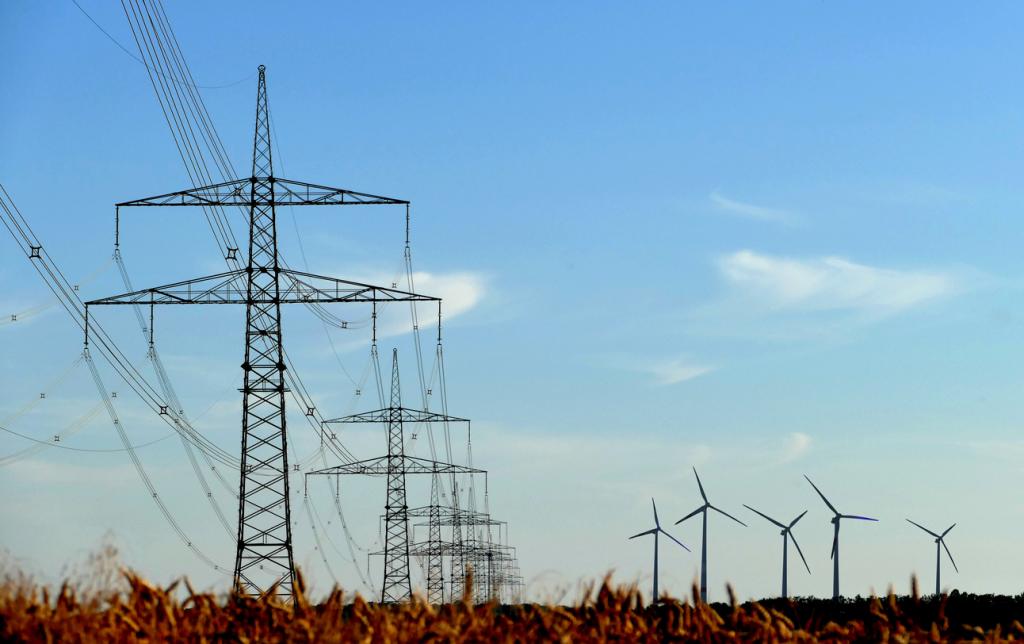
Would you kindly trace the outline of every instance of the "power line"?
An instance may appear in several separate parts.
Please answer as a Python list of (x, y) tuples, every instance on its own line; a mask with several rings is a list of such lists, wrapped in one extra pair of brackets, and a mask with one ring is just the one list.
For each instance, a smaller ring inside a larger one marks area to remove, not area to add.
[(173, 434), (168, 434), (160, 438), (144, 443), (133, 445), (128, 448), (112, 448), (106, 449), (86, 448), (82, 448), (65, 445), (61, 445), (58, 441), (43, 441), (15, 431), (0, 425), (0, 430), (7, 433), (43, 446), (51, 447), (78, 452), (103, 453), (111, 453), (124, 452), (130, 449), (139, 449), (160, 443), (173, 436)]
[[(437, 298), (280, 268), (275, 208), (282, 204), (305, 205), (406, 204), (401, 200), (276, 178), (273, 172), (265, 71), (260, 66), (251, 178), (178, 191), (169, 200), (167, 194), (119, 203), (118, 207), (165, 207), (247, 205), (249, 209), (249, 251), (245, 271), (233, 271), (94, 300), (85, 306), (129, 305), (137, 308), (139, 304), (157, 305), (240, 304), (246, 306), (245, 357), (243, 364), (243, 397), (238, 536), (235, 567), (235, 587), (242, 592), (262, 593), (271, 588), (281, 598), (291, 598), (295, 578), (291, 538), (288, 450), (285, 408), (285, 375), (292, 364), (282, 348), (281, 305), (295, 303), (364, 303), (422, 301), (440, 302)], [(307, 402), (309, 395), (300, 381), (292, 393)], [(313, 416), (316, 408), (307, 406), (306, 415)], [(333, 433), (326, 445), (335, 442)]]
[[(146, 62), (141, 59), (128, 49), (101, 25), (81, 6), (77, 0), (70, 0), (86, 18), (108, 39), (122, 51), (135, 61), (146, 66)], [(195, 87), (205, 89), (219, 89), (231, 87), (252, 79), (255, 75), (254, 74), (230, 83), (218, 85), (197, 85), (190, 83)], [(185, 81), (173, 78), (171, 80), (177, 83), (185, 83)]]
[(169, 409), (169, 405), (123, 353), (98, 322), (88, 320), (85, 304), (51, 257), (11, 198), (4, 187), (0, 183), (0, 219), (18, 246), (76, 325), (84, 332), (88, 327), (93, 345), (114, 369), (122, 379), (143, 401), (153, 411), (160, 414), (161, 419), (184, 436), (195, 446), (226, 466), (237, 468), (237, 461), (229, 454), (201, 435), (186, 421)]
[(129, 440), (110, 397), (102, 381), (100, 374), (86, 349), (83, 354), (101, 399), (107, 411), (112, 424), (127, 452), (141, 479), (166, 520), (184, 543), (201, 560), (216, 571), (227, 575), (226, 569), (214, 561), (199, 549), (183, 530), (158, 493)]

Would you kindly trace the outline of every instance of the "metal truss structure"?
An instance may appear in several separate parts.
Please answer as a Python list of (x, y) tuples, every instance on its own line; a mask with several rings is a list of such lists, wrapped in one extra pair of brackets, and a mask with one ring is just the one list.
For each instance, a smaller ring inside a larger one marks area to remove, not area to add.
[[(500, 535), (502, 526), (507, 526), (506, 522), (496, 520), (484, 513), (445, 507), (426, 506), (409, 510), (410, 517), (427, 517), (427, 523), (418, 523), (414, 526), (428, 526), (428, 540), (410, 544), (410, 556), (426, 558), (428, 562), (428, 599), (430, 592), (429, 563), (436, 558), (449, 557), (454, 563), (461, 560), (463, 568), (473, 580), (471, 589), (466, 587), (466, 580), (453, 576), (451, 583), (451, 598), (455, 600), (462, 597), (477, 603), (492, 601), (506, 603), (519, 602), (523, 583), (519, 570), (515, 548), (492, 539), (490, 528), (497, 527)], [(451, 539), (445, 540), (440, 538), (440, 527), (451, 528)], [(465, 528), (468, 538), (461, 533)]]
[(404, 452), (404, 423), (437, 422), (468, 422), (467, 420), (426, 411), (409, 409), (402, 406), (397, 350), (393, 350), (391, 400), (388, 408), (348, 416), (327, 421), (329, 423), (381, 423), (387, 426), (388, 450), (386, 456), (339, 465), (310, 472), (306, 475), (366, 475), (387, 477), (387, 499), (385, 507), (385, 524), (384, 577), (381, 595), (382, 603), (402, 602), (411, 599), (411, 583), (409, 561), (409, 538), (408, 527), (409, 511), (406, 492), (406, 476), (412, 474), (432, 474), (435, 478), (439, 475), (486, 474), (485, 471), (464, 466), (408, 456)]
[[(239, 206), (249, 210), (248, 262), (243, 270), (231, 271), (87, 302), (86, 335), (88, 342), (88, 306), (106, 305), (235, 304), (246, 305), (245, 344), (243, 370), (242, 434), (237, 543), (234, 576), (236, 590), (250, 595), (272, 591), (284, 600), (292, 598), (294, 578), (289, 493), (284, 373), (286, 368), (282, 347), (281, 305), (353, 302), (441, 301), (433, 297), (284, 269), (278, 253), (276, 206), (371, 205), (408, 205), (407, 201), (278, 178), (273, 173), (265, 68), (260, 65), (259, 72), (251, 177), (122, 203), (117, 207)], [(388, 467), (364, 464), (368, 471)]]

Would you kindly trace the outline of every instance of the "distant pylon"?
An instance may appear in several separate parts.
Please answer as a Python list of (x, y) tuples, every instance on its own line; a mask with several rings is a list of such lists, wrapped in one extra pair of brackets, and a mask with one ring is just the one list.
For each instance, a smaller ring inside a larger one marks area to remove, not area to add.
[[(470, 467), (410, 456), (404, 453), (404, 423), (468, 423), (468, 420), (427, 411), (402, 408), (397, 353), (395, 349), (393, 356), (391, 400), (389, 407), (324, 421), (328, 423), (378, 423), (386, 425), (388, 449), (386, 455), (342, 464), (309, 472), (307, 476), (335, 476), (344, 475), (381, 476), (387, 478), (387, 496), (384, 515), (386, 536), (383, 553), (370, 553), (384, 556), (384, 577), (381, 598), (382, 603), (402, 602), (411, 599), (409, 530), (408, 523), (410, 511), (407, 505), (406, 475), (431, 475), (434, 480), (443, 475), (460, 475), (479, 474), (486, 475), (485, 471)], [(435, 520), (435, 525), (443, 525)]]
[(398, 367), (397, 348), (393, 352), (391, 395), (388, 424), (387, 487), (387, 502), (385, 508), (385, 531), (386, 535), (382, 599), (384, 603), (408, 601), (411, 597), (411, 587), (409, 561), (408, 516), (404, 459), (404, 442), (401, 403), (401, 391)]
[(427, 571), (427, 596), (430, 603), (436, 605), (444, 603), (443, 556), (442, 550), (440, 516), (440, 500), (439, 496), (440, 478), (439, 474), (434, 474), (432, 478), (428, 522), (428, 533), (429, 549)]
[(469, 570), (466, 559), (466, 546), (462, 524), (460, 520), (459, 489), (458, 483), (454, 483), (452, 487), (452, 495), (454, 512), (452, 522), (452, 537), (453, 551), (451, 561), (451, 568), (450, 597), (452, 601), (459, 601), (465, 598), (466, 592), (466, 575)]

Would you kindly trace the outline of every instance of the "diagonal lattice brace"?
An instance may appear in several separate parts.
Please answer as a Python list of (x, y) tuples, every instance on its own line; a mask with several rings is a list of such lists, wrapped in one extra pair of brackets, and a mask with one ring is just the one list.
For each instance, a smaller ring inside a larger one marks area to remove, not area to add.
[(419, 302), (439, 302), (440, 298), (406, 291), (286, 269), (279, 269), (279, 286), (276, 292), (268, 288), (256, 288), (250, 292), (246, 286), (247, 270), (220, 273), (107, 297), (87, 302), (87, 306), (114, 305), (231, 304), (257, 305), (296, 304)]
[[(117, 207), (229, 206), (250, 207), (256, 203), (279, 206), (408, 205), (408, 201), (400, 199), (269, 176), (261, 176), (235, 180), (117, 203)], [(273, 193), (270, 199), (257, 202), (252, 198), (252, 187), (253, 183), (273, 184)]]
[[(401, 408), (397, 410), (403, 423), (438, 422), (471, 422), (467, 419), (426, 411)], [(325, 421), (327, 423), (381, 423), (389, 421), (392, 410), (388, 409), (381, 409), (372, 411), (355, 414)]]
[[(396, 466), (401, 465), (406, 474), (486, 474), (487, 471), (465, 466), (441, 462), (405, 455)], [(383, 476), (388, 474), (388, 456), (357, 461), (314, 471), (306, 473), (307, 476), (316, 475), (358, 475)]]
[[(239, 499), (235, 570), (235, 588), (246, 594), (260, 594), (272, 588), (277, 596), (287, 600), (293, 595), (294, 568), (289, 499), (288, 454), (285, 403), (285, 359), (282, 344), (281, 305), (344, 302), (392, 302), (441, 301), (432, 297), (285, 269), (278, 254), (276, 206), (383, 205), (410, 205), (404, 200), (274, 177), (265, 67), (259, 66), (251, 177), (118, 203), (117, 207), (189, 206), (204, 207), (242, 206), (248, 213), (248, 255), (244, 270), (227, 272), (104, 298), (86, 304), (86, 337), (88, 341), (88, 305), (242, 304), (246, 306), (245, 351), (243, 370)], [(243, 249), (227, 248), (230, 259)]]

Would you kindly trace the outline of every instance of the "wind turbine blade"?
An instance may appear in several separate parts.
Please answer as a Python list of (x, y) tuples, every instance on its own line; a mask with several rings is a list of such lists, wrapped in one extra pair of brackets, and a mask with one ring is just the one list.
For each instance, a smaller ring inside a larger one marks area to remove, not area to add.
[(832, 510), (834, 514), (838, 515), (840, 514), (836, 508), (835, 508), (807, 475), (804, 475), (806, 480), (809, 482), (828, 507)]
[(688, 519), (693, 517), (704, 511), (707, 506), (701, 506), (681, 519), (674, 523), (677, 525), (687, 520)]
[(703, 487), (696, 470), (694, 466), (693, 470), (699, 487), (700, 493), (705, 503), (709, 503), (707, 498)]
[(660, 527), (660, 523), (659, 521), (654, 498), (652, 496), (652, 507), (653, 509), (656, 526), (656, 527)]
[(752, 511), (774, 524), (781, 528), (786, 528), (786, 526), (772, 518), (763, 513), (748, 505), (744, 504), (747, 509)]
[(806, 510), (798, 516), (789, 524), (788, 528), (790, 529), (802, 518), (807, 514), (807, 510)]
[(745, 527), (749, 527), (745, 523), (733, 516), (724, 511), (714, 506), (709, 505), (710, 508), (724, 515)]
[(691, 552), (689, 548), (684, 544), (666, 531), (659, 528), (660, 532), (669, 538), (683, 548), (689, 552)]
[(951, 554), (951, 553), (946, 545), (945, 541), (940, 538), (940, 542), (945, 550), (951, 562), (954, 566), (955, 572), (959, 572), (955, 562)]
[(790, 539), (792, 540), (809, 574), (811, 573), (809, 566), (795, 537), (790, 530), (789, 535)]
[(838, 540), (838, 534), (835, 534), (830, 555), (830, 559), (834, 558), (836, 553)]
[(954, 523), (941, 534), (940, 538), (946, 537), (945, 536), (958, 524)]
[(856, 515), (838, 515), (842, 518), (862, 520), (869, 521), (878, 522), (878, 519), (864, 516)]
[(634, 535), (628, 538), (630, 539), (634, 539), (643, 536), (647, 535), (654, 534), (658, 531), (658, 528), (653, 528), (655, 529), (648, 530)]
[(936, 533), (913, 521), (908, 518), (907, 521), (913, 525), (921, 529), (932, 536), (936, 538), (940, 538), (940, 535), (936, 534)]

